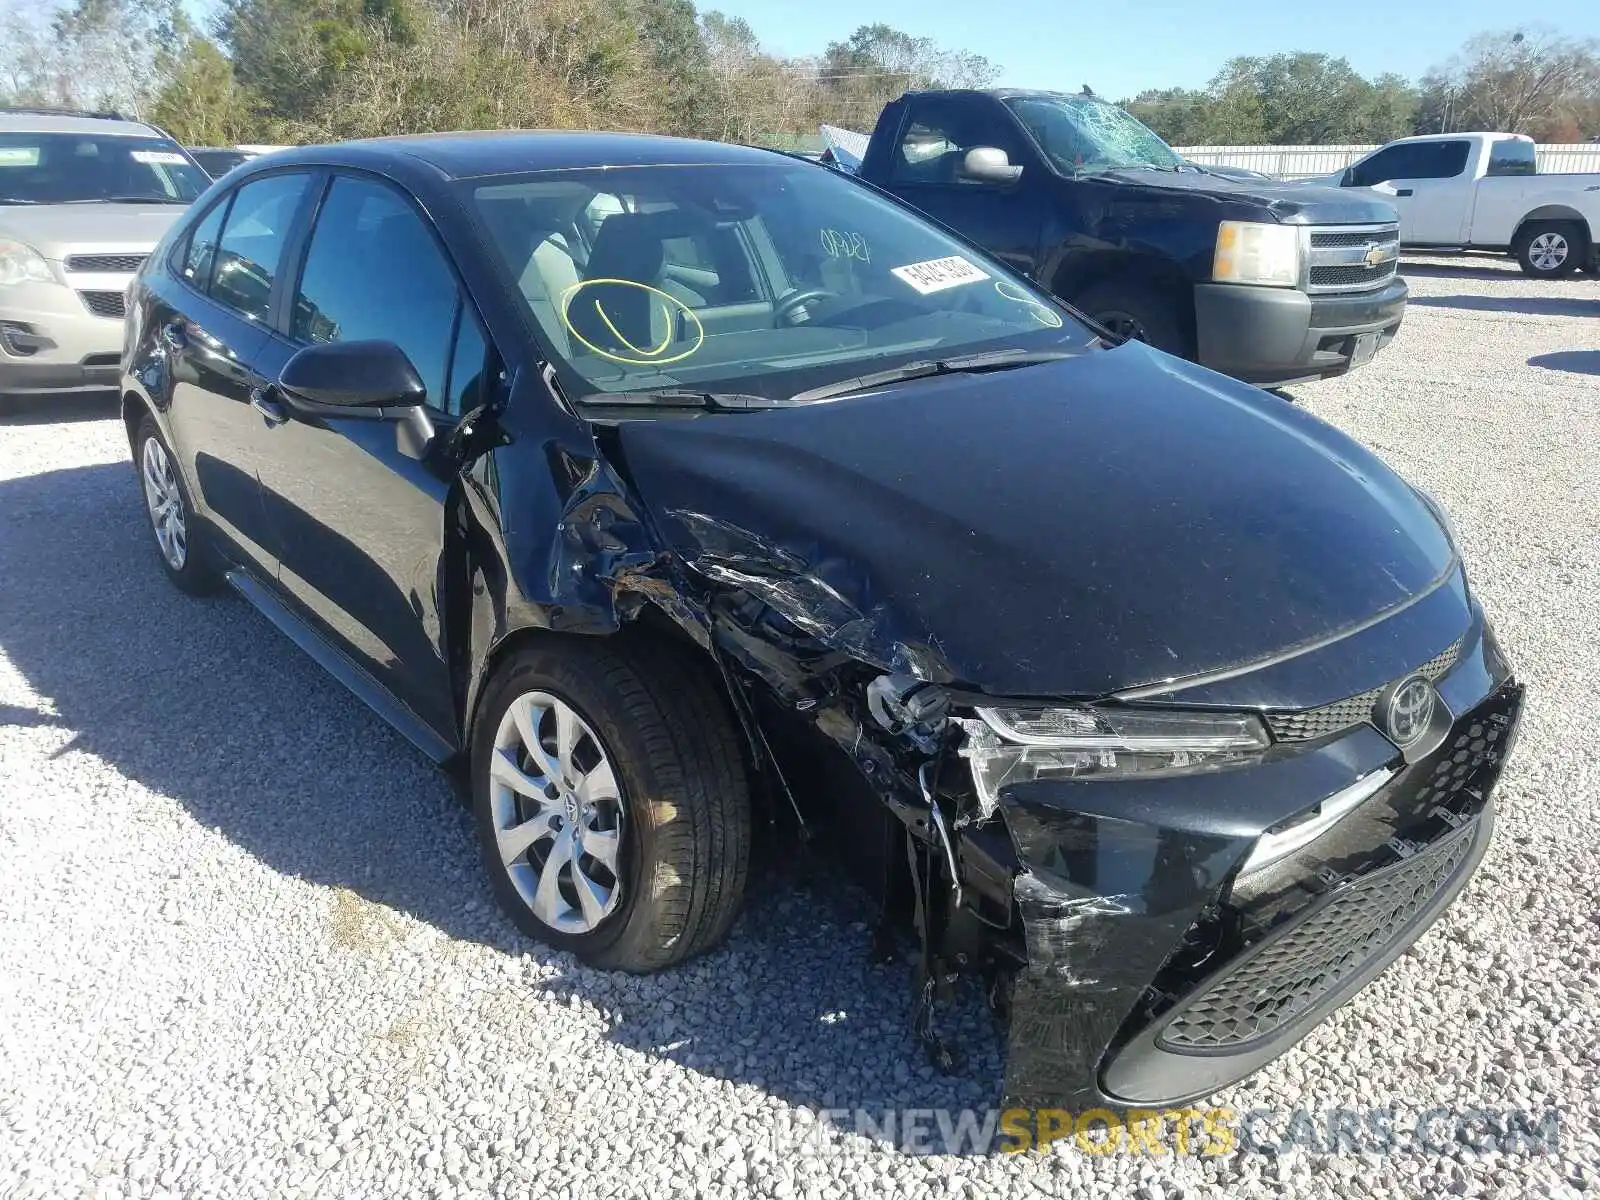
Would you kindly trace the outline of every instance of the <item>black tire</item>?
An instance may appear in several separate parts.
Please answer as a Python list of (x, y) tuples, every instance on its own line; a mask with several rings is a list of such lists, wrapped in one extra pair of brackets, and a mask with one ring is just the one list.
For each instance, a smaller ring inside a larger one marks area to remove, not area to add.
[(1571, 274), (1578, 269), (1590, 253), (1588, 239), (1582, 226), (1576, 221), (1539, 221), (1528, 223), (1518, 230), (1511, 250), (1524, 274), (1536, 278), (1560, 278)]
[[(638, 641), (549, 635), (522, 646), (500, 665), (485, 689), (470, 741), (472, 803), (485, 865), (499, 902), (523, 932), (600, 968), (642, 973), (668, 968), (713, 947), (723, 939), (738, 914), (747, 880), (753, 819), (741, 742), (721, 688), (701, 663), (674, 647), (649, 646)], [(565, 701), (592, 731), (615, 774), (625, 814), (616, 880), (622, 888), (614, 909), (588, 932), (566, 933), (541, 920), (521, 894), (498, 850), (490, 768), (500, 727), (514, 700), (537, 691)]]
[(1192, 360), (1196, 356), (1192, 318), (1184, 305), (1188, 295), (1179, 296), (1177, 288), (1164, 289), (1150, 283), (1108, 280), (1091, 286), (1070, 300), (1072, 304), (1120, 337), (1138, 340), (1170, 354)]
[[(150, 413), (145, 413), (136, 428), (132, 446), (134, 469), (147, 524), (161, 567), (175, 586), (191, 595), (205, 595), (216, 591), (221, 581), (202, 520), (197, 516), (176, 459)], [(145, 479), (146, 443), (153, 440), (171, 467), (171, 482), (180, 503), (185, 535), (183, 561), (178, 565), (171, 560), (157, 530)]]

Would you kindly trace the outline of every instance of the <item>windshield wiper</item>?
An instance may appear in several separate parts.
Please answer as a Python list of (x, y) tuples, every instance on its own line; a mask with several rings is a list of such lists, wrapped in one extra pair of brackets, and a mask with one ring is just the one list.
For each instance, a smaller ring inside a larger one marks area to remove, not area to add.
[(56, 202), (64, 204), (126, 203), (146, 203), (187, 205), (189, 201), (163, 195), (113, 195), (111, 196), (87, 197)]
[(649, 408), (688, 409), (721, 412), (740, 412), (791, 406), (797, 401), (750, 394), (701, 391), (686, 389), (670, 389), (612, 393), (597, 392), (578, 397), (573, 402), (576, 407), (597, 409), (614, 408)]
[(934, 360), (918, 360), (894, 368), (855, 377), (808, 390), (791, 397), (792, 402), (805, 403), (837, 397), (909, 380), (951, 374), (974, 373), (1011, 369), (1079, 357), (1076, 352), (1052, 351), (1000, 350)]

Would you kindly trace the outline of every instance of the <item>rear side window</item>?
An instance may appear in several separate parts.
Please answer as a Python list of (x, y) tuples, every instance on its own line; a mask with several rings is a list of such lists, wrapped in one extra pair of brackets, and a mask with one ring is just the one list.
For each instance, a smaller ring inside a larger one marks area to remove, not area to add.
[(291, 334), (300, 341), (323, 342), (374, 339), (392, 341), (406, 353), (425, 384), (429, 404), (444, 410), (451, 405), (446, 383), (460, 297), (454, 274), (424, 220), (398, 192), (383, 184), (347, 177), (335, 178), (317, 217), (293, 307)]
[(215, 204), (192, 231), (182, 263), (181, 272), (184, 279), (203, 292), (208, 290), (215, 260), (222, 223), (228, 205), (225, 200)]
[(1487, 176), (1525, 176), (1537, 174), (1537, 161), (1535, 144), (1529, 141), (1508, 138), (1496, 140), (1491, 144), (1489, 162), (1486, 172)]
[(306, 173), (274, 175), (245, 184), (234, 195), (217, 246), (209, 290), (212, 298), (252, 320), (265, 321), (269, 315), (271, 295), (288, 235), (308, 183)]

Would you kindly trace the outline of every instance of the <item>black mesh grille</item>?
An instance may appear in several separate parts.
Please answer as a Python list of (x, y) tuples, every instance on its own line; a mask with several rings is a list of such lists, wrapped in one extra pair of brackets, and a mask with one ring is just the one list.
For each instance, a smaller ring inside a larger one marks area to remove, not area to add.
[[(1312, 740), (1369, 721), (1379, 695), (1384, 690), (1380, 687), (1319, 708), (1297, 712), (1267, 714), (1266, 720), (1275, 738), (1280, 741)], [(1418, 668), (1417, 672), (1436, 682), (1456, 664), (1463, 642), (1457, 641)]]
[(1392, 233), (1375, 231), (1340, 232), (1331, 230), (1319, 231), (1312, 232), (1311, 245), (1317, 248), (1334, 248), (1364, 245), (1392, 239)]
[(79, 293), (89, 311), (98, 316), (119, 319), (125, 316), (125, 299), (123, 293), (114, 291), (84, 291)]
[(132, 272), (138, 270), (146, 258), (145, 254), (72, 255), (65, 259), (65, 266), (68, 271), (79, 272)]
[(1364, 263), (1332, 266), (1313, 266), (1309, 272), (1308, 281), (1311, 286), (1328, 288), (1337, 287), (1359, 288), (1371, 286), (1391, 278), (1396, 272), (1397, 264), (1393, 259), (1376, 267), (1371, 267)]
[(1473, 820), (1417, 854), (1351, 883), (1326, 904), (1266, 942), (1259, 951), (1203, 989), (1180, 1010), (1158, 1039), (1168, 1048), (1193, 1051), (1235, 1048), (1269, 1035), (1310, 1008), (1387, 947), (1460, 871), (1471, 850), (1478, 820)]

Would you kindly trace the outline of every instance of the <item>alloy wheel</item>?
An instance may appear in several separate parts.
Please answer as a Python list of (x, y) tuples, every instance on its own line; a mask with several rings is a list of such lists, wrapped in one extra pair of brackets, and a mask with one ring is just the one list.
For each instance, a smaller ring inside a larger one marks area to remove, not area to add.
[(1570, 247), (1567, 238), (1559, 232), (1549, 231), (1537, 235), (1529, 244), (1528, 255), (1530, 263), (1539, 271), (1549, 272), (1559, 269), (1566, 261), (1570, 251)]
[(623, 893), (619, 860), (627, 809), (609, 755), (596, 733), (569, 703), (549, 693), (534, 691), (516, 697), (498, 725), (490, 771), (490, 808), (499, 857), (520, 898), (541, 923), (562, 934), (589, 934), (617, 909)]
[(146, 437), (143, 448), (141, 472), (149, 516), (158, 545), (165, 561), (173, 571), (182, 571), (187, 560), (188, 540), (183, 498), (170, 459), (158, 438)]

